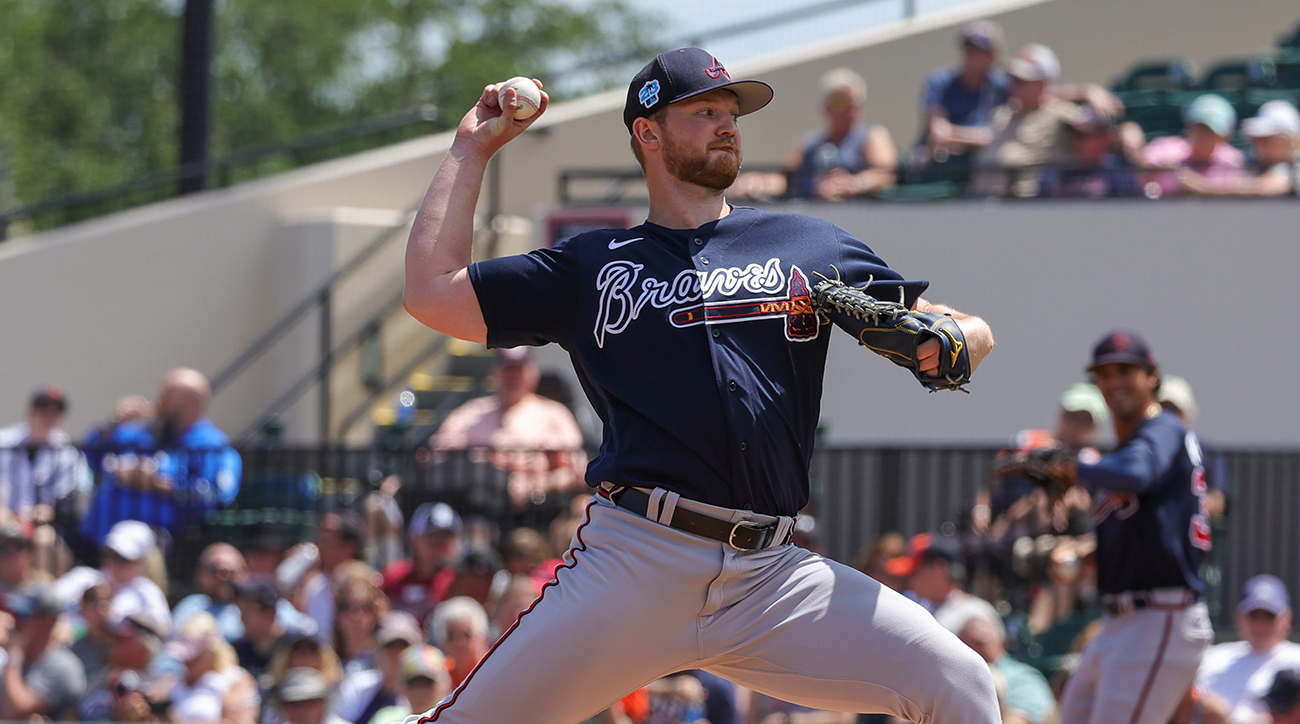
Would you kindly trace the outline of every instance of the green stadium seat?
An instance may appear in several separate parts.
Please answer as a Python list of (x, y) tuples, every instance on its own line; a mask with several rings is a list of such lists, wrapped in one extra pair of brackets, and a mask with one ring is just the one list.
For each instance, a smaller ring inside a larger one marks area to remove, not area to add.
[(1224, 94), (1243, 91), (1249, 88), (1264, 88), (1273, 87), (1277, 81), (1275, 65), (1270, 58), (1259, 58), (1249, 59), (1239, 58), (1218, 61), (1207, 70), (1200, 84), (1204, 90)]
[(1192, 89), (1196, 86), (1194, 70), (1190, 62), (1185, 60), (1147, 60), (1134, 65), (1124, 77), (1111, 87), (1116, 91), (1161, 91), (1166, 92)]

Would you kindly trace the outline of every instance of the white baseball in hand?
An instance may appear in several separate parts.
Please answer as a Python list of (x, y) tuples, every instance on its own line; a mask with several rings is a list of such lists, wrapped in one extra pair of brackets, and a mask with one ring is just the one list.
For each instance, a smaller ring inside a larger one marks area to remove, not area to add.
[(517, 76), (506, 81), (498, 86), (498, 105), (503, 107), (503, 100), (501, 95), (508, 88), (512, 88), (517, 92), (518, 105), (514, 118), (518, 120), (524, 120), (536, 114), (541, 104), (541, 92), (537, 85), (532, 79), (521, 76)]

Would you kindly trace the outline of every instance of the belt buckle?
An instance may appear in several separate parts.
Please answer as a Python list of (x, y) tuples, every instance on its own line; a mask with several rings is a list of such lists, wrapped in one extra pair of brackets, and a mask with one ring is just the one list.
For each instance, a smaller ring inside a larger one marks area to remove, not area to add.
[(734, 524), (728, 535), (727, 544), (734, 549), (738, 551), (745, 550), (757, 550), (755, 549), (742, 549), (734, 543), (734, 537), (737, 531), (743, 527), (753, 530), (761, 530), (767, 527), (750, 520), (741, 520)]

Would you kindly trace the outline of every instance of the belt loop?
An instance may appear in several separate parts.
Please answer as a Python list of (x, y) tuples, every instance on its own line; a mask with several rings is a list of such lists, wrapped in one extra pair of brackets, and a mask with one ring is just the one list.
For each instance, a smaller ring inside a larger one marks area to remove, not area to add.
[(779, 516), (777, 526), (773, 539), (772, 546), (781, 545), (785, 544), (791, 536), (797, 520), (795, 517)]
[(668, 492), (663, 496), (664, 502), (662, 511), (659, 513), (657, 521), (662, 525), (666, 526), (670, 526), (678, 502), (680, 498), (680, 494), (673, 492)]
[(657, 487), (650, 493), (646, 514), (646, 518), (657, 521), (659, 517), (659, 506), (662, 499), (668, 491)]

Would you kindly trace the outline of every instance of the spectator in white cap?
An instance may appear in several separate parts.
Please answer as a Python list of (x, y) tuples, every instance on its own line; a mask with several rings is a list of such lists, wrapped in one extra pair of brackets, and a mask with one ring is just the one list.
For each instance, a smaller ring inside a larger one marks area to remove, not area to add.
[(437, 604), (448, 598), (456, 576), (456, 569), (464, 547), (463, 522), (455, 510), (444, 502), (422, 504), (412, 514), (408, 530), (411, 557), (391, 563), (383, 572), (383, 593), (388, 596), (393, 608), (410, 613), (422, 624)]
[[(109, 621), (114, 624), (139, 611), (145, 611), (152, 621), (169, 622), (171, 615), (164, 592), (147, 574), (150, 556), (157, 556), (155, 535), (149, 526), (139, 521), (127, 520), (116, 523), (106, 537), (101, 555), (102, 570), (115, 590), (110, 605)], [(169, 627), (165, 627), (161, 633), (166, 633)]]
[(328, 711), (327, 706), (329, 688), (324, 677), (317, 670), (303, 667), (290, 669), (285, 675), (278, 688), (276, 698), (280, 715), (290, 724), (347, 724), (345, 720)]
[(1204, 180), (1232, 179), (1240, 176), (1244, 162), (1244, 155), (1230, 144), (1237, 122), (1236, 111), (1229, 101), (1217, 94), (1204, 94), (1193, 100), (1183, 111), (1184, 135), (1156, 138), (1146, 145), (1142, 152), (1141, 164), (1151, 170), (1145, 177), (1145, 194), (1152, 198), (1179, 194), (1180, 178), (1191, 179), (1191, 171)]
[(1272, 196), (1295, 195), (1300, 191), (1300, 112), (1288, 101), (1279, 99), (1266, 102), (1259, 109), (1257, 115), (1243, 122), (1241, 131), (1250, 141), (1254, 155), (1253, 166), (1254, 174), (1237, 177), (1209, 178), (1189, 169), (1179, 177), (1184, 191), (1201, 195), (1224, 196)]
[(1229, 713), (1229, 722), (1267, 721), (1268, 708), (1264, 700), (1278, 671), (1300, 667), (1300, 645), (1287, 640), (1292, 624), (1292, 612), (1288, 591), (1282, 581), (1275, 576), (1264, 574), (1252, 577), (1245, 584), (1242, 598), (1236, 610), (1237, 633), (1241, 640), (1213, 646), (1206, 651), (1197, 675), (1196, 685), (1201, 691), (1201, 699), (1206, 705)]
[(339, 689), (339, 695), (333, 710), (345, 720), (359, 724), (367, 724), (380, 709), (396, 705), (403, 701), (403, 686), (401, 660), (402, 652), (422, 642), (421, 631), (414, 617), (404, 611), (389, 611), (380, 617), (375, 636), (380, 646), (378, 668), (352, 674), (345, 677)]
[(1076, 105), (1049, 92), (1050, 86), (1060, 75), (1060, 63), (1048, 46), (1032, 43), (1022, 47), (1007, 65), (1011, 84), (1009, 102), (995, 110), (991, 125), (992, 141), (981, 150), (975, 162), (979, 170), (974, 191), (980, 195), (1030, 197), (1038, 194), (1040, 170), (1043, 165), (1063, 163), (1069, 155), (1068, 130), (1078, 119), (1079, 111)]
[(249, 673), (238, 665), (238, 656), (224, 638), (214, 617), (205, 610), (191, 616), (178, 630), (176, 637), (166, 644), (165, 651), (182, 664), (184, 669), (182, 678), (171, 687), (170, 696), (172, 703), (171, 718), (172, 724), (255, 724), (260, 704), (257, 684)]
[(450, 694), (451, 688), (446, 659), (438, 648), (425, 644), (415, 644), (401, 653), (400, 671), (406, 703), (400, 703), (380, 710), (370, 719), (370, 724), (390, 724), (401, 721), (411, 714), (430, 710)]

